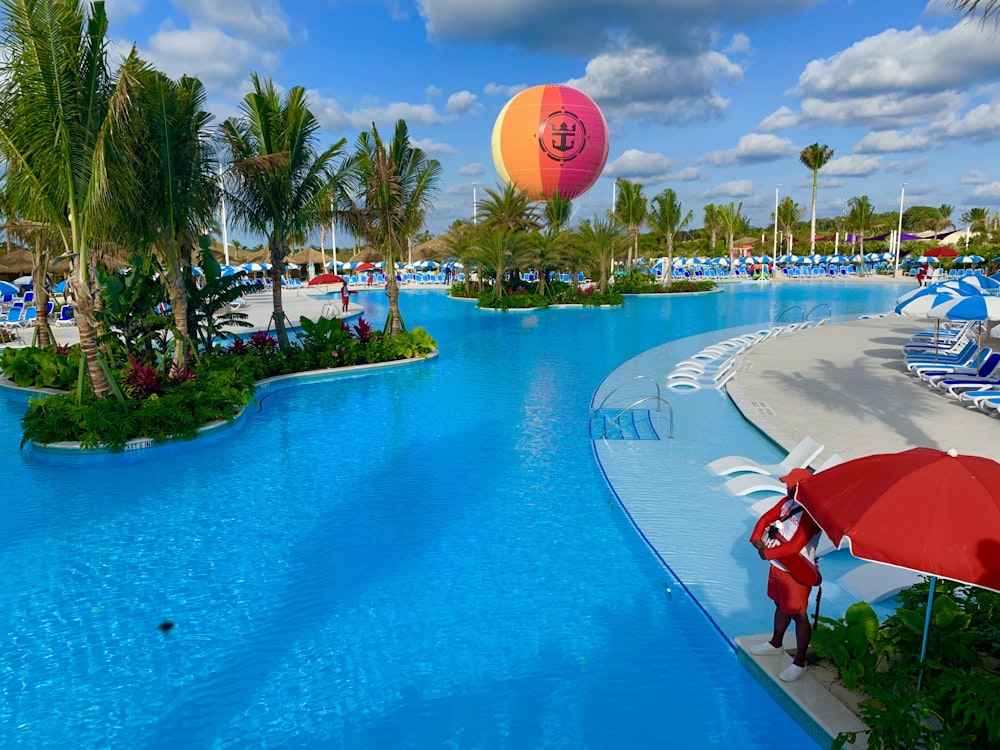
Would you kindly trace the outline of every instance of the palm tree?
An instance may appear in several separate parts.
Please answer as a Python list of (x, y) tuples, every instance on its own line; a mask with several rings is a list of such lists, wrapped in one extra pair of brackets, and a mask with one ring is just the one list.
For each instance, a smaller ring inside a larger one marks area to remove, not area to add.
[(806, 209), (800, 206), (789, 196), (785, 196), (778, 206), (778, 212), (776, 224), (780, 231), (784, 233), (787, 238), (787, 251), (790, 255), (793, 250), (794, 232)]
[(708, 253), (713, 252), (718, 238), (718, 234), (722, 226), (721, 224), (719, 208), (715, 204), (709, 203), (703, 207), (703, 219), (704, 231), (709, 232), (709, 238)]
[(692, 220), (694, 214), (690, 210), (685, 214), (674, 190), (669, 187), (653, 198), (654, 206), (647, 218), (647, 223), (655, 234), (661, 236), (666, 241), (667, 249), (667, 264), (664, 275), (666, 287), (671, 285), (672, 278), (674, 239), (677, 233), (684, 230)]
[(576, 231), (580, 244), (587, 250), (592, 261), (599, 268), (599, 288), (602, 293), (607, 293), (609, 276), (612, 271), (615, 257), (615, 241), (621, 237), (620, 223), (610, 218), (604, 219), (596, 217), (592, 220), (584, 220)]
[(963, 214), (961, 218), (963, 222), (969, 225), (971, 231), (976, 232), (986, 232), (989, 222), (990, 209), (981, 207), (973, 207)]
[(873, 227), (874, 217), (874, 209), (867, 195), (853, 197), (848, 200), (849, 213), (848, 218), (849, 225), (855, 236), (860, 238), (859, 253), (864, 254), (864, 236), (870, 232)]
[(343, 194), (343, 221), (354, 234), (380, 253), (388, 270), (386, 287), (389, 309), (384, 331), (392, 336), (405, 329), (398, 306), (399, 289), (394, 271), (396, 261), (401, 258), (411, 239), (420, 230), (437, 189), (442, 171), (440, 164), (411, 143), (405, 121), (398, 120), (391, 141), (383, 141), (374, 123), (370, 132), (364, 132), (358, 138), (355, 152), (344, 167), (351, 195)]
[(106, 62), (106, 37), (108, 22), (103, 2), (92, 3), (89, 17), (77, 2), (45, 0), (0, 0), (0, 8), (5, 19), (0, 45), (6, 50), (0, 63), (0, 150), (6, 159), (11, 213), (50, 226), (62, 243), (63, 254), (73, 258), (68, 294), (75, 307), (81, 346), (93, 392), (101, 398), (113, 390), (98, 346), (94, 308), (96, 288), (91, 276), (90, 247), (112, 190), (123, 196), (135, 195), (134, 186), (127, 181), (127, 172), (117, 173), (128, 157), (112, 137), (118, 126), (128, 120), (137, 75), (142, 66), (134, 48), (113, 76)]
[(817, 142), (806, 147), (801, 151), (799, 158), (801, 163), (813, 172), (811, 221), (810, 226), (810, 253), (815, 252), (816, 218), (816, 206), (818, 179), (818, 171), (830, 161), (834, 154), (833, 149)]
[(138, 198), (140, 210), (135, 211), (131, 226), (132, 233), (143, 238), (154, 246), (161, 266), (174, 322), (174, 366), (179, 370), (187, 364), (191, 339), (186, 278), (190, 277), (193, 253), (204, 227), (212, 221), (219, 194), (216, 176), (217, 169), (211, 146), (209, 124), (212, 116), (204, 110), (205, 89), (198, 79), (183, 77), (177, 82), (156, 70), (143, 70), (138, 95), (139, 113), (133, 120), (131, 147), (139, 157), (137, 164), (141, 171), (139, 182), (143, 187)]
[(228, 203), (235, 223), (266, 237), (271, 266), (270, 271), (275, 331), (280, 347), (288, 346), (280, 280), (293, 236), (314, 226), (329, 200), (330, 184), (335, 179), (334, 162), (342, 153), (345, 143), (343, 138), (322, 152), (317, 151), (319, 123), (310, 109), (305, 89), (296, 85), (281, 97), (270, 79), (262, 81), (255, 72), (251, 78), (253, 89), (240, 104), (240, 117), (226, 119), (222, 126), (222, 134), (233, 160), (228, 177), (231, 187)]
[(564, 267), (567, 260), (567, 251), (566, 230), (559, 231), (550, 227), (544, 230), (530, 233), (526, 237), (523, 244), (525, 250), (518, 259), (538, 270), (538, 294), (542, 295), (546, 294), (547, 277), (549, 272)]
[(479, 201), (478, 210), (479, 222), (492, 229), (504, 229), (514, 231), (530, 231), (538, 229), (541, 225), (537, 204), (532, 201), (525, 192), (510, 184), (505, 184), (496, 189), (486, 189), (486, 198)]
[(627, 264), (628, 268), (638, 259), (638, 243), (639, 231), (647, 216), (647, 200), (642, 192), (643, 188), (642, 184), (632, 182), (623, 178), (618, 178), (616, 182), (617, 192), (614, 210), (614, 216), (621, 226), (627, 230), (629, 239), (629, 250)]
[(477, 248), (475, 256), (480, 268), (491, 268), (494, 272), (493, 295), (495, 301), (499, 302), (503, 296), (503, 276), (505, 271), (513, 267), (514, 260), (520, 250), (525, 234), (506, 228), (491, 228), (487, 227), (480, 230), (476, 243)]
[(474, 243), (474, 229), (472, 225), (466, 222), (460, 222), (445, 235), (444, 241), (447, 251), (447, 258), (456, 260), (464, 266), (466, 270), (463, 286), (467, 292), (470, 286), (471, 266), (477, 248)]
[(952, 0), (952, 4), (957, 10), (965, 12), (969, 16), (980, 14), (983, 22), (992, 17), (1000, 16), (1000, 0)]
[(745, 234), (748, 229), (748, 219), (742, 215), (742, 201), (738, 206), (731, 202), (719, 208), (719, 220), (725, 234), (729, 257), (731, 261), (735, 258), (735, 252), (733, 248), (734, 238), (740, 235)]
[(543, 211), (546, 225), (551, 229), (557, 232), (561, 231), (569, 221), (572, 215), (572, 200), (561, 197), (558, 189), (546, 200)]
[(954, 206), (949, 204), (942, 204), (937, 210), (938, 218), (935, 220), (933, 230), (937, 233), (941, 233), (950, 228), (955, 229), (955, 223), (950, 217), (954, 210)]

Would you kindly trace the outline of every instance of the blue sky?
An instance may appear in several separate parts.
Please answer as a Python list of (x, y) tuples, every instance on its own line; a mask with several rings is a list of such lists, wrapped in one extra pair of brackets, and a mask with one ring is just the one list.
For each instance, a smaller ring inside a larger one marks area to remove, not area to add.
[(573, 203), (577, 220), (602, 213), (610, 206), (615, 176), (642, 182), (649, 197), (671, 186), (699, 225), (705, 203), (743, 202), (744, 212), (758, 225), (769, 224), (777, 190), (809, 209), (812, 174), (797, 161), (800, 149), (816, 141), (834, 148), (834, 158), (820, 173), (818, 216), (843, 213), (845, 200), (866, 193), (878, 212), (897, 210), (905, 182), (905, 206), (953, 204), (955, 221), (972, 205), (993, 208), (1000, 200), (1000, 172), (994, 140), (1000, 133), (1000, 37), (992, 24), (965, 21), (943, 0), (474, 0), (107, 0), (112, 36), (124, 48), (134, 43), (146, 59), (171, 75), (197, 75), (208, 88), (210, 109), (219, 121), (235, 113), (252, 71), (272, 77), (279, 87), (305, 86), (329, 142), (346, 136), (349, 145), (374, 121), (386, 132), (400, 116), (408, 121), (412, 138), (444, 165), (444, 180), (427, 228), (439, 234), (457, 218), (471, 218), (474, 182), (478, 193), (498, 182), (490, 151), (491, 128), (503, 104), (519, 89), (545, 83), (568, 83), (588, 93), (604, 111), (612, 135), (608, 164), (594, 188)]

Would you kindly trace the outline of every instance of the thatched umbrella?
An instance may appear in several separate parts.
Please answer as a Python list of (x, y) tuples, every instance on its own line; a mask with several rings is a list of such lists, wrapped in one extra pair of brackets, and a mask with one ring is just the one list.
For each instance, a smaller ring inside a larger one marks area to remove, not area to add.
[(375, 263), (383, 260), (382, 256), (376, 249), (367, 248), (357, 253), (350, 258), (350, 262), (368, 262)]
[(290, 256), (288, 260), (298, 264), (305, 264), (312, 263), (318, 267), (325, 262), (326, 258), (320, 251), (312, 248), (304, 248)]
[(18, 276), (29, 274), (33, 271), (33, 257), (31, 252), (25, 249), (16, 249), (7, 254), (0, 255), (0, 273), (11, 274)]

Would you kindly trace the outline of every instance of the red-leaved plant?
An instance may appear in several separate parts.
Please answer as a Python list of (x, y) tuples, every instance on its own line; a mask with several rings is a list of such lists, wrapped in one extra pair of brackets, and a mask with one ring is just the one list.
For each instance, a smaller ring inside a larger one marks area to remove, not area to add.
[(246, 355), (248, 350), (244, 341), (242, 338), (236, 338), (228, 348), (228, 351), (233, 354), (240, 356)]
[(359, 318), (357, 323), (352, 327), (357, 337), (363, 344), (367, 344), (371, 339), (373, 330), (369, 323), (363, 318)]
[(162, 382), (155, 366), (142, 363), (132, 354), (128, 354), (128, 358), (130, 367), (123, 381), (124, 388), (131, 398), (142, 400), (148, 398), (154, 394), (159, 394), (162, 390)]
[(276, 339), (264, 331), (256, 331), (248, 337), (247, 343), (249, 347), (260, 353), (272, 353), (277, 347), (278, 343)]
[(176, 383), (187, 382), (195, 379), (194, 373), (190, 370), (186, 364), (178, 367), (176, 363), (172, 363), (169, 374), (169, 378)]

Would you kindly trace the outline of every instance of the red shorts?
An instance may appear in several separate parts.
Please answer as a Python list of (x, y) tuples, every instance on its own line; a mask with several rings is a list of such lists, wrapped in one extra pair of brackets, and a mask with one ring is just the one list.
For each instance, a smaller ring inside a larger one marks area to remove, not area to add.
[(808, 601), (811, 587), (798, 582), (786, 571), (778, 568), (774, 565), (769, 565), (770, 569), (767, 586), (767, 595), (777, 606), (783, 614), (792, 615), (808, 612)]

